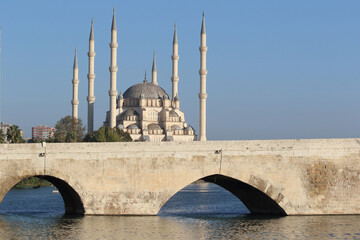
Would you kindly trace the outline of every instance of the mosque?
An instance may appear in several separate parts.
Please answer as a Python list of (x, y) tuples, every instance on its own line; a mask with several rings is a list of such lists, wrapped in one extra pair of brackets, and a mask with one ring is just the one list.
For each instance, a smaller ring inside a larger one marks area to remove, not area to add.
[[(116, 86), (117, 73), (118, 69), (117, 64), (117, 32), (115, 16), (115, 10), (114, 8), (111, 30), (111, 40), (110, 47), (111, 51), (110, 72), (110, 88), (109, 92), (110, 102), (110, 107), (106, 114), (104, 125), (114, 128), (116, 127), (129, 133), (134, 141), (196, 141), (197, 139), (194, 128), (187, 124), (185, 120), (185, 114), (180, 109), (180, 102), (178, 92), (178, 85), (179, 81), (178, 70), (178, 42), (177, 37), (176, 24), (174, 30), (172, 60), (172, 96), (168, 95), (165, 90), (158, 85), (155, 52), (154, 53), (151, 82), (147, 81), (146, 71), (144, 80), (130, 87), (123, 93), (118, 94)], [(201, 30), (200, 59), (200, 88), (199, 99), (200, 103), (199, 134), (199, 141), (206, 141), (206, 77), (207, 73), (206, 66), (206, 35), (204, 13), (203, 15)], [(95, 100), (94, 91), (94, 63), (95, 53), (94, 49), (95, 43), (93, 27), (93, 21), (92, 19), (89, 41), (89, 50), (88, 55), (89, 59), (88, 84), (88, 118), (87, 125), (88, 133), (93, 132), (94, 118), (94, 104)], [(78, 119), (78, 83), (79, 85), (78, 73), (77, 54), (75, 49), (75, 54), (73, 70), (73, 85), (72, 116)]]

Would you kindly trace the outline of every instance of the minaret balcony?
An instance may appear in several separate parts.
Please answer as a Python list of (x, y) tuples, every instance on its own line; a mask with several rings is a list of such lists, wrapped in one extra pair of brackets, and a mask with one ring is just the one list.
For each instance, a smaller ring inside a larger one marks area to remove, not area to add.
[(95, 79), (95, 74), (87, 74), (87, 78), (92, 80)]
[(179, 77), (171, 77), (171, 81), (174, 82), (178, 82), (179, 81)]
[(118, 67), (116, 66), (110, 66), (109, 69), (110, 72), (117, 72), (118, 71)]
[(78, 105), (79, 104), (79, 100), (73, 100), (71, 101), (72, 105)]
[(118, 47), (118, 43), (111, 43), (109, 44), (110, 48), (117, 48)]
[(116, 97), (118, 93), (117, 90), (109, 90), (109, 96), (115, 96)]
[(207, 75), (208, 71), (205, 69), (200, 69), (199, 72), (200, 75)]
[(207, 52), (207, 49), (209, 49), (205, 46), (200, 46), (199, 49), (200, 52)]
[(207, 94), (205, 93), (199, 93), (199, 99), (207, 99)]
[(93, 96), (89, 96), (88, 95), (87, 100), (89, 103), (93, 103), (95, 101), (95, 97)]
[(172, 60), (179, 60), (179, 55), (173, 55), (171, 56)]
[(88, 57), (95, 57), (96, 54), (93, 50), (92, 52), (88, 52)]

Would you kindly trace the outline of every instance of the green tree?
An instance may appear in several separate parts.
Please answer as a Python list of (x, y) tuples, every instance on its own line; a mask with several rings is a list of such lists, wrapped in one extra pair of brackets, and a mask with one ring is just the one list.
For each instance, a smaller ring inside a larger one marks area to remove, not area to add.
[(124, 131), (117, 128), (112, 128), (105, 126), (104, 126), (95, 131), (92, 133), (87, 134), (84, 140), (86, 142), (125, 142), (132, 141), (132, 138), (131, 138), (129, 133), (125, 132)]
[(74, 131), (70, 131), (68, 132), (67, 133), (65, 138), (65, 142), (76, 142), (76, 135)]
[(53, 138), (43, 139), (35, 138), (37, 139), (31, 139), (30, 138), (29, 143), (35, 143), (50, 142), (54, 142), (54, 139)]
[(2, 143), (6, 143), (5, 138), (6, 138), (6, 134), (4, 133), (2, 129), (0, 129), (0, 145)]
[(11, 126), (10, 126), (6, 133), (7, 139), (10, 143), (21, 143), (25, 142), (22, 137), (21, 132), (21, 131), (17, 125), (13, 125)]
[(128, 142), (132, 141), (132, 139), (129, 133), (128, 132), (124, 132), (122, 129), (116, 128), (116, 131), (118, 135), (119, 135), (122, 140), (122, 142)]
[(80, 118), (74, 118), (71, 116), (66, 116), (58, 121), (56, 124), (54, 137), (56, 142), (81, 142), (83, 138), (85, 132), (85, 128)]
[(96, 135), (97, 131), (95, 131), (91, 133), (87, 133), (84, 139), (84, 142), (97, 142), (96, 139)]

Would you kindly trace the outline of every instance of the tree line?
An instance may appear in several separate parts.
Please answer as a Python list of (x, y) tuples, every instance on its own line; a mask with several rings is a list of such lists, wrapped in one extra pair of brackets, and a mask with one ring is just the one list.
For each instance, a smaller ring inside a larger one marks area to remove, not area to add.
[(1, 128), (0, 131), (0, 143), (6, 143), (6, 139), (9, 143), (24, 143), (27, 141), (23, 139), (20, 128), (16, 125), (13, 125), (8, 128), (6, 134)]
[[(70, 116), (66, 116), (61, 119), (56, 123), (54, 136), (47, 139), (33, 139), (29, 142), (56, 142), (60, 143), (65, 142), (126, 142), (133, 141), (129, 133), (125, 132), (121, 129), (115, 128), (111, 128), (107, 126), (101, 126), (98, 130), (91, 133), (85, 134), (86, 129), (81, 119)], [(9, 143), (21, 143), (25, 142), (21, 135), (21, 131), (17, 125), (13, 125), (8, 129), (6, 134), (0, 129), (0, 143), (6, 143), (5, 139), (7, 139)]]

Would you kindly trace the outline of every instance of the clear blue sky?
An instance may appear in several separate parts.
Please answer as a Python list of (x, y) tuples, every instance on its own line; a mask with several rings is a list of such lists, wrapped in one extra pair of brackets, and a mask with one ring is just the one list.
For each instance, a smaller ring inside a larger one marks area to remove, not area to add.
[(256, 1), (211, 1), (207, 0), (187, 1), (78, 1), (18, 0), (0, 2), (0, 23), (2, 34), (1, 121), (18, 125), (24, 130), (26, 138), (31, 136), (31, 127), (41, 124), (52, 126), (62, 117), (71, 113), (73, 49), (78, 48), (79, 72), (79, 115), (85, 124), (87, 117), (87, 53), (91, 18), (94, 18), (95, 46), (95, 129), (101, 126), (109, 105), (109, 80), (110, 50), (109, 46), (112, 8), (116, 6), (116, 14), (118, 34), (118, 90), (123, 92), (130, 86), (143, 80), (145, 68), (150, 74), (153, 50), (157, 53), (158, 82), (167, 92), (171, 93), (171, 58), (173, 27), (175, 20), (178, 27), (179, 53), (179, 94), (186, 121), (198, 130), (199, 52), (201, 13), (205, 10), (208, 48), (207, 109), (207, 135), (209, 140), (224, 139), (330, 138), (336, 137), (360, 137), (360, 0), (337, 1), (327, 0), (309, 1), (268, 0)]

